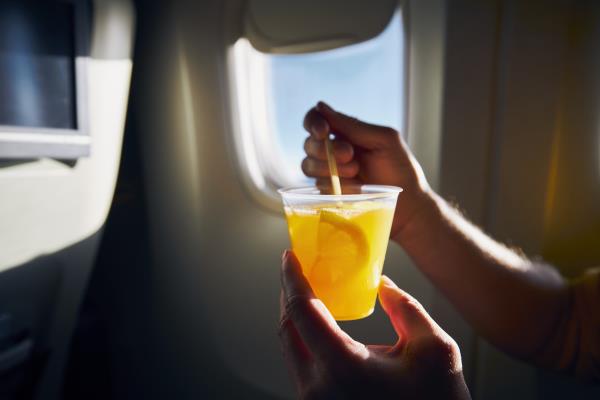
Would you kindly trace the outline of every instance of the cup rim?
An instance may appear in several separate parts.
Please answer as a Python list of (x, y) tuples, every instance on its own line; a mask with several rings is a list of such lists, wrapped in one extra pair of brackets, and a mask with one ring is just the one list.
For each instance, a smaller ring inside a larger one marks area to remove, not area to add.
[(366, 184), (364, 185), (360, 185), (361, 189), (375, 191), (372, 193), (348, 194), (337, 195), (331, 194), (321, 194), (319, 188), (315, 186), (310, 186), (288, 187), (278, 189), (277, 191), (282, 197), (287, 198), (310, 200), (343, 201), (355, 201), (376, 199), (393, 197), (396, 196), (404, 190), (400, 187), (385, 185), (374, 185)]

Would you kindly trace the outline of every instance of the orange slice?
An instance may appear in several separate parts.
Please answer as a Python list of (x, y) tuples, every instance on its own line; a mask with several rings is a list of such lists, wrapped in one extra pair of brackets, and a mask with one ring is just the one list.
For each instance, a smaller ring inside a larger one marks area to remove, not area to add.
[(351, 278), (365, 266), (369, 259), (369, 247), (367, 237), (361, 228), (349, 218), (342, 215), (343, 208), (335, 211), (329, 210), (321, 210), (317, 236), (317, 254), (310, 272), (310, 280), (320, 285), (326, 285), (339, 284)]

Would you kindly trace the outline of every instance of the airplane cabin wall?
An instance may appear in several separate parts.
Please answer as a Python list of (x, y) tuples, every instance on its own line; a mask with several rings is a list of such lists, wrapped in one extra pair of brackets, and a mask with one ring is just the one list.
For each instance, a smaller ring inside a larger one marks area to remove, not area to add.
[(574, 277), (591, 267), (600, 265), (600, 148), (600, 72), (600, 3), (589, 1), (575, 5), (572, 10), (567, 35), (569, 47), (565, 55), (566, 60), (561, 80), (561, 96), (555, 131), (553, 136), (551, 164), (548, 181), (548, 194), (546, 206), (543, 253), (544, 257), (558, 266), (563, 274)]
[[(541, 256), (556, 264), (566, 276), (575, 276), (585, 269), (600, 264), (598, 230), (599, 179), (598, 86), (598, 3), (591, 1), (484, 1), (454, 0), (447, 3), (446, 64), (443, 139), (441, 158), (441, 191), (447, 198), (455, 199), (465, 214), (497, 239), (522, 249), (532, 257)], [(480, 339), (474, 350), (476, 361), (474, 384), (469, 385), (477, 398), (487, 399), (520, 398), (563, 398), (568, 393), (571, 398), (585, 398), (598, 393), (598, 389), (541, 371), (506, 356)]]
[[(256, 202), (243, 180), (233, 143), (227, 51), (242, 25), (243, 1), (181, 1), (144, 3), (140, 11), (132, 110), (141, 147), (150, 239), (148, 278), (130, 285), (148, 284), (151, 299), (150, 338), (144, 346), (112, 349), (113, 384), (128, 389), (115, 391), (116, 398), (177, 396), (182, 399), (214, 394), (253, 398), (292, 398), (294, 392), (284, 367), (277, 339), (280, 253), (289, 246), (284, 218)], [(458, 203), (474, 221), (501, 240), (507, 240), (533, 254), (546, 254), (568, 213), (548, 213), (548, 193), (553, 193), (555, 208), (563, 210), (571, 200), (562, 194), (571, 182), (567, 172), (557, 177), (554, 191), (549, 190), (554, 163), (566, 171), (579, 171), (598, 158), (595, 116), (583, 106), (583, 101), (597, 102), (594, 69), (597, 65), (598, 45), (590, 40), (597, 28), (571, 32), (573, 1), (541, 2), (453, 0), (402, 1), (407, 11), (409, 80), (408, 140), (435, 188)], [(551, 383), (544, 375), (501, 354), (473, 336), (471, 330), (394, 244), (389, 247), (385, 272), (423, 303), (461, 345), (468, 382), (476, 398), (553, 398), (544, 388)], [(388, 343), (395, 337), (380, 309), (367, 320), (343, 325), (358, 339)], [(553, 143), (558, 127), (567, 126), (578, 145), (556, 157)], [(577, 188), (592, 197), (591, 173)], [(572, 395), (585, 396), (584, 390), (566, 383)], [(128, 359), (149, 359), (133, 368)], [(571, 73), (566, 66), (570, 60), (578, 60)], [(122, 291), (120, 303), (127, 307), (127, 293)], [(592, 199), (585, 207), (594, 216)], [(585, 13), (591, 22), (595, 13)], [(573, 156), (585, 148), (585, 155)]]
[[(552, 150), (548, 175), (547, 193), (544, 216), (543, 242), (541, 251), (542, 257), (557, 267), (563, 275), (572, 278), (579, 276), (588, 269), (600, 266), (600, 67), (600, 3), (593, 1), (582, 1), (574, 4), (570, 10), (567, 37), (568, 44), (560, 86), (561, 93), (555, 131), (552, 138)], [(537, 375), (537, 387), (540, 398), (600, 398), (600, 388), (596, 385), (582, 388), (580, 383), (557, 375), (540, 371)]]

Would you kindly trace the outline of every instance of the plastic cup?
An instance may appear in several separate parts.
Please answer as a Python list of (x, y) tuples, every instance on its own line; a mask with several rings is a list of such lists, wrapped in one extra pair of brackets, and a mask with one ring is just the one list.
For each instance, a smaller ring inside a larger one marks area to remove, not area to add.
[(336, 320), (354, 320), (367, 317), (373, 312), (398, 195), (403, 190), (397, 187), (374, 185), (364, 185), (352, 188), (355, 193), (338, 195), (324, 194), (316, 187), (291, 188), (279, 190), (283, 201), (292, 248), (299, 260), (304, 274), (317, 297), (322, 300)]

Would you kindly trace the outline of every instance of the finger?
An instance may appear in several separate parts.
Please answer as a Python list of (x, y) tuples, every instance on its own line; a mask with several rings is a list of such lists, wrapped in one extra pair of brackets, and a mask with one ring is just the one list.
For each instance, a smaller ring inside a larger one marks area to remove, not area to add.
[(387, 276), (383, 276), (379, 288), (379, 300), (384, 310), (389, 317), (397, 333), (402, 341), (407, 341), (423, 335), (428, 335), (436, 332), (439, 328), (420, 303), (407, 293), (398, 288)]
[[(320, 160), (310, 157), (305, 157), (302, 162), (301, 167), (304, 174), (310, 177), (331, 177), (328, 164), (327, 161)], [(350, 162), (343, 164), (337, 164), (338, 173), (340, 178), (353, 178), (358, 175), (359, 169), (359, 163), (355, 160), (351, 160)]]
[[(334, 157), (338, 163), (343, 164), (350, 162), (353, 158), (354, 152), (352, 145), (346, 141), (338, 139), (336, 139), (332, 142)], [(307, 155), (312, 158), (325, 161), (327, 160), (327, 153), (324, 141), (315, 139), (311, 135), (305, 140), (304, 149)]]
[(302, 341), (315, 359), (326, 365), (334, 365), (348, 358), (350, 346), (355, 342), (341, 330), (330, 313), (321, 301), (317, 299), (302, 272), (299, 262), (292, 252), (286, 251), (283, 260), (281, 276), (285, 299), (285, 313), (294, 325)]
[(326, 118), (313, 107), (311, 110), (309, 110), (305, 116), (303, 123), (304, 128), (317, 140), (323, 140), (328, 137), (330, 132), (330, 128)]
[[(398, 140), (399, 133), (392, 128), (370, 124), (336, 111), (323, 102), (319, 102), (316, 107), (315, 110), (323, 116), (328, 124), (327, 126), (331, 132), (342, 135), (346, 139), (352, 144), (368, 149), (373, 149), (388, 145), (392, 140)], [(311, 121), (318, 121), (317, 117), (311, 117)], [(319, 131), (320, 136), (323, 131)]]
[(312, 365), (312, 358), (296, 329), (293, 323), (289, 318), (285, 311), (286, 303), (283, 291), (280, 292), (280, 317), (279, 336), (284, 357), (289, 370), (296, 384), (300, 386), (302, 382), (306, 382), (309, 378)]
[[(362, 183), (358, 179), (346, 178), (342, 178), (340, 181), (341, 187), (343, 194), (361, 194), (361, 187)], [(322, 178), (317, 178), (315, 183), (318, 188), (322, 194), (332, 194), (333, 192), (331, 181), (330, 177), (320, 177)]]

